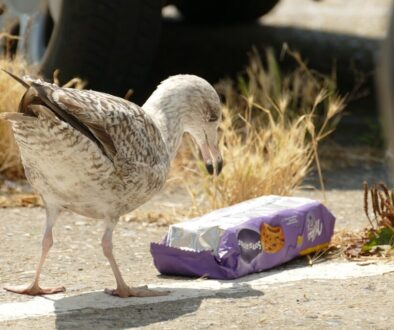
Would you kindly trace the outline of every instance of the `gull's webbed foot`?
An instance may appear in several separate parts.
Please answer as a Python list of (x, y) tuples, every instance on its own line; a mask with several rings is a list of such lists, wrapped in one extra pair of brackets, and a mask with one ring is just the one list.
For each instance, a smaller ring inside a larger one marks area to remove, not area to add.
[(21, 294), (30, 295), (34, 296), (39, 295), (53, 294), (63, 292), (65, 292), (65, 287), (42, 288), (38, 285), (34, 285), (24, 286), (10, 286), (4, 287), (4, 289), (10, 292)]
[(165, 291), (160, 291), (148, 289), (148, 287), (147, 286), (137, 287), (129, 287), (127, 286), (123, 288), (118, 287), (118, 288), (113, 290), (109, 289), (105, 289), (105, 291), (104, 292), (110, 295), (117, 296), (122, 298), (131, 297), (147, 297), (164, 296), (169, 294), (171, 292)]

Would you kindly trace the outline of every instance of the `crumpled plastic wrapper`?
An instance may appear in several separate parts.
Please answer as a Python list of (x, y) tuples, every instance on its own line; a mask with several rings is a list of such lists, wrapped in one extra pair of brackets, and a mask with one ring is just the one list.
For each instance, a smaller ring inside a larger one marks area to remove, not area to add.
[(225, 208), (216, 210), (203, 216), (169, 226), (166, 236), (160, 244), (151, 243), (151, 251), (155, 265), (160, 272), (164, 274), (195, 276), (203, 276), (224, 279), (236, 278), (253, 272), (257, 272), (277, 266), (298, 256), (307, 254), (327, 247), (333, 234), (335, 218), (320, 202), (305, 198), (276, 196), (263, 196)]

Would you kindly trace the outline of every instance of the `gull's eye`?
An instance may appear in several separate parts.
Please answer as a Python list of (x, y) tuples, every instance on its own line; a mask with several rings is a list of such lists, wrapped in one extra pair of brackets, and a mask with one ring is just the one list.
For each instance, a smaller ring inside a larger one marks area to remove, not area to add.
[(218, 115), (214, 113), (211, 113), (209, 118), (208, 121), (210, 122), (214, 122), (218, 120)]

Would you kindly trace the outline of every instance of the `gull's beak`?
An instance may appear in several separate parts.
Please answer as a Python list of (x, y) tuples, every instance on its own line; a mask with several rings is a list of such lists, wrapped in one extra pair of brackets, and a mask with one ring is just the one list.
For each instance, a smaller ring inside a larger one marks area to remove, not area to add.
[(209, 174), (213, 175), (214, 174), (219, 175), (221, 171), (223, 166), (223, 162), (222, 157), (217, 147), (209, 145), (208, 142), (204, 142), (201, 146), (200, 148), (203, 159), (205, 163), (206, 168)]

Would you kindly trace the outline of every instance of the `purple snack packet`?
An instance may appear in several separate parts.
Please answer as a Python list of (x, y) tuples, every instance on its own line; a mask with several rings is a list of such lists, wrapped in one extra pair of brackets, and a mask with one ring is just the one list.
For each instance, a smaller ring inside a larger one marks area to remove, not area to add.
[(264, 196), (211, 212), (203, 216), (170, 226), (166, 235), (160, 244), (151, 243), (151, 252), (156, 268), (163, 274), (190, 276), (204, 276), (217, 279), (234, 279), (250, 273), (259, 272), (284, 263), (301, 255), (305, 255), (327, 247), (333, 234), (335, 218), (321, 203), (310, 199), (294, 197), (270, 196)]

